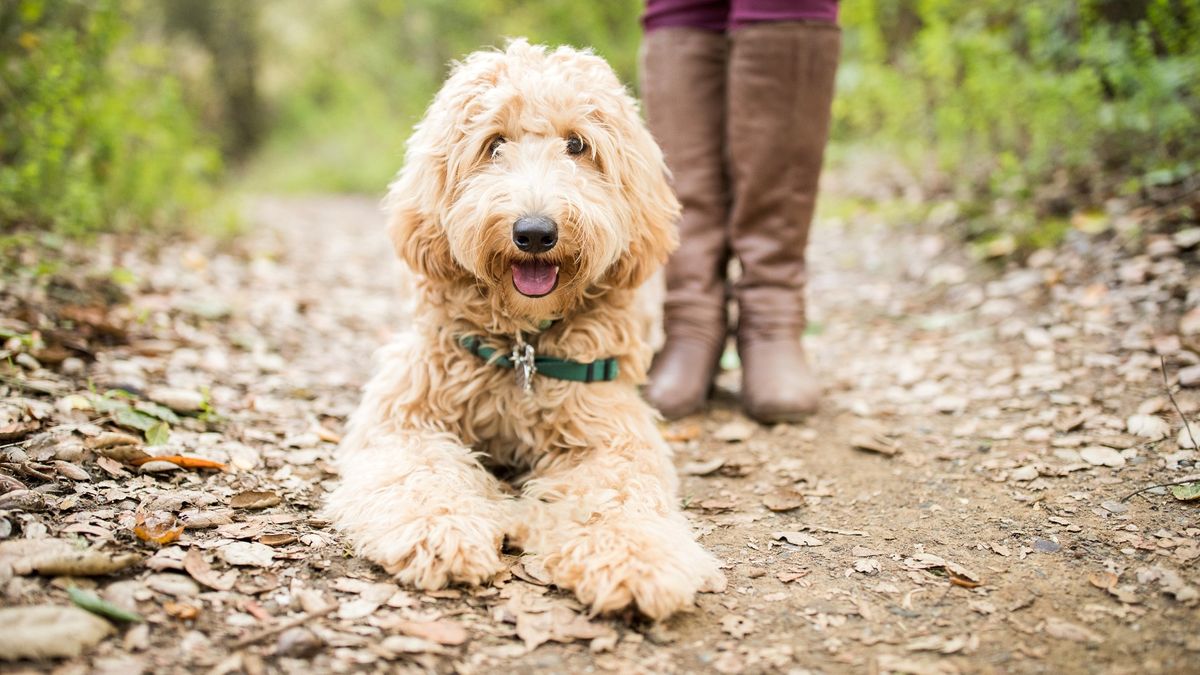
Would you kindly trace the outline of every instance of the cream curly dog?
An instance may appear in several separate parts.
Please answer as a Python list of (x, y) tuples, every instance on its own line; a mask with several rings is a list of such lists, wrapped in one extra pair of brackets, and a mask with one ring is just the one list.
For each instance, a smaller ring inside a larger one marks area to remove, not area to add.
[[(572, 590), (597, 613), (635, 606), (648, 617), (662, 618), (691, 605), (698, 590), (715, 590), (725, 582), (715, 559), (698, 544), (680, 508), (670, 450), (655, 425), (655, 413), (637, 394), (652, 355), (644, 339), (647, 318), (635, 308), (635, 291), (673, 250), (678, 205), (669, 187), (661, 153), (639, 118), (636, 105), (602, 58), (569, 48), (546, 49), (518, 39), (501, 51), (477, 52), (457, 66), (410, 139), (405, 166), (390, 189), (390, 234), (397, 252), (416, 274), (417, 297), (413, 329), (382, 350), (383, 368), (369, 384), (338, 455), (342, 482), (329, 498), (329, 514), (359, 552), (402, 581), (429, 590), (455, 582), (481, 584), (500, 571), (502, 542), (539, 557), (556, 586)], [(513, 476), (518, 496), (495, 475), (498, 469)]]

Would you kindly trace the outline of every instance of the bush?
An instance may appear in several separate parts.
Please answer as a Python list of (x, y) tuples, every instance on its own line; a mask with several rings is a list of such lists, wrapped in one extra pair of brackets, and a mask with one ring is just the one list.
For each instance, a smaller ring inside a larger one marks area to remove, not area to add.
[[(1035, 216), (1060, 215), (1117, 194), (1130, 194), (1149, 184), (1177, 181), (1200, 170), (1200, 0), (1095, 0), (1023, 3), (983, 0), (977, 2), (854, 0), (842, 4), (846, 46), (835, 112), (835, 136), (841, 140), (871, 144), (899, 151), (929, 185), (939, 186), (959, 201), (984, 205), (988, 212), (1031, 224)], [(921, 171), (930, 156), (935, 157), (936, 175)]]
[(220, 166), (219, 156), (198, 132), (174, 79), (169, 76), (162, 50), (149, 43), (127, 39), (135, 5), (117, 0), (10, 0), (0, 6), (0, 223), (6, 231), (19, 227), (51, 229), (74, 236), (97, 230), (173, 224), (188, 211), (205, 203)]
[(306, 5), (301, 13), (294, 2), (270, 2), (263, 5), (262, 20), (271, 30), (263, 32), (263, 93), (275, 122), (261, 156), (251, 162), (252, 183), (259, 189), (299, 191), (330, 190), (381, 194), (402, 161), (404, 141), (444, 79), (451, 61), (486, 46), (502, 46), (508, 37), (524, 36), (535, 42), (589, 46), (608, 59), (626, 83), (635, 82), (641, 0), (606, 0), (602, 2), (486, 0), (333, 0)]

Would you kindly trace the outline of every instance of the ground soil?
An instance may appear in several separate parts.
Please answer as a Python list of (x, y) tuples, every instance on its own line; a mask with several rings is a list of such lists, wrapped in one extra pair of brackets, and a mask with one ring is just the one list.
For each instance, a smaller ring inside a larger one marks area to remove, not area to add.
[[(337, 480), (329, 459), (370, 367), (370, 353), (405, 324), (405, 280), (387, 245), (378, 209), (368, 199), (258, 199), (250, 210), (251, 232), (233, 245), (197, 240), (137, 248), (106, 239), (86, 256), (88, 274), (107, 273), (118, 297), (96, 300), (96, 286), (67, 292), (17, 273), (4, 286), (5, 329), (12, 334), (40, 333), (43, 344), (12, 338), (1, 392), (13, 430), (0, 471), (11, 478), (0, 497), (0, 542), (59, 537), (109, 553), (137, 552), (143, 560), (114, 574), (73, 579), (22, 573), (18, 560), (0, 571), (3, 606), (69, 605), (65, 588), (73, 583), (144, 616), (72, 659), (9, 662), (0, 669), (63, 672), (322, 672), (371, 671), (931, 673), (1047, 672), (1176, 673), (1200, 671), (1200, 511), (1162, 486), (1126, 499), (1134, 490), (1196, 475), (1195, 456), (1160, 374), (1160, 354), (1177, 403), (1190, 419), (1200, 418), (1198, 390), (1177, 386), (1178, 373), (1200, 360), (1196, 250), (1189, 234), (1081, 234), (1020, 264), (970, 262), (950, 238), (927, 226), (886, 223), (868, 211), (823, 220), (812, 237), (809, 351), (827, 390), (822, 410), (802, 425), (758, 426), (739, 413), (735, 359), (706, 414), (663, 425), (684, 475), (682, 498), (704, 544), (725, 562), (728, 589), (700, 597), (695, 610), (656, 625), (630, 615), (589, 620), (570, 596), (545, 585), (536, 566), (520, 559), (490, 587), (425, 593), (397, 588), (380, 569), (356, 558), (318, 512), (324, 495)], [(161, 387), (204, 394), (203, 411), (186, 413), (152, 454), (181, 454), (225, 463), (227, 471), (102, 461), (96, 438), (117, 428), (111, 415), (82, 402), (118, 388), (165, 402)], [(136, 534), (138, 514), (188, 522), (178, 539), (157, 545)], [(1154, 432), (1138, 414), (1165, 422), (1164, 439)], [(196, 550), (211, 576), (185, 561)], [(277, 635), (265, 632), (291, 620), (298, 625)]]

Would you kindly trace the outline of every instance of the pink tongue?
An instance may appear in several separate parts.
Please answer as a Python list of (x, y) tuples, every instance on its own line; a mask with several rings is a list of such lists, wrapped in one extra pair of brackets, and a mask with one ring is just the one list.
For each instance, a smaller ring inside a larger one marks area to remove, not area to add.
[(513, 283), (518, 291), (527, 296), (542, 296), (548, 294), (554, 289), (557, 278), (558, 266), (536, 261), (512, 264)]

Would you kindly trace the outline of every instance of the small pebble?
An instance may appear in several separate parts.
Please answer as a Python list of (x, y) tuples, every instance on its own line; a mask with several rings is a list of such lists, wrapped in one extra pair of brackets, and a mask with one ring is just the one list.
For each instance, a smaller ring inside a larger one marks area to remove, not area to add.
[(278, 638), (276, 643), (275, 654), (279, 656), (298, 658), (306, 658), (315, 654), (321, 649), (323, 642), (311, 631), (302, 627), (294, 627), (283, 632)]
[(1101, 506), (1108, 511), (1115, 514), (1120, 514), (1129, 511), (1129, 507), (1125, 504), (1115, 501), (1104, 501)]
[(1039, 473), (1036, 467), (1032, 466), (1024, 466), (1012, 471), (1010, 475), (1011, 478), (1016, 481), (1030, 481), (1035, 479), (1038, 477)]
[(1061, 550), (1061, 545), (1053, 541), (1045, 539), (1036, 539), (1033, 546), (1036, 551), (1047, 553), (1055, 553)]
[(1183, 368), (1178, 371), (1178, 376), (1180, 385), (1186, 387), (1192, 387), (1200, 385), (1200, 365), (1194, 365)]
[(35, 371), (40, 369), (41, 365), (38, 360), (28, 353), (23, 352), (18, 354), (14, 358), (15, 362), (28, 370)]
[(84, 374), (86, 370), (86, 365), (83, 360), (77, 357), (68, 357), (61, 362), (60, 366), (60, 370), (64, 375), (71, 376), (79, 376)]
[(145, 585), (155, 591), (176, 597), (193, 597), (199, 594), (200, 590), (199, 586), (190, 578), (180, 574), (163, 573), (152, 575), (145, 580)]

